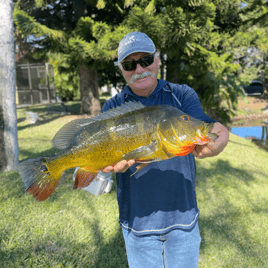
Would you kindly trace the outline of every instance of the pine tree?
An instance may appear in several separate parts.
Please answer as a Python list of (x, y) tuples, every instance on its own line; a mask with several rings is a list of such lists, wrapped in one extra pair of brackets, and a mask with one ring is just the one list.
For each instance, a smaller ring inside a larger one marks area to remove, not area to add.
[[(203, 1), (199, 0), (191, 1), (180, 1), (153, 0), (140, 2), (133, 7), (126, 18), (123, 25), (131, 30), (138, 30), (147, 33), (153, 40), (162, 53), (167, 55), (167, 80), (176, 83), (185, 83), (194, 88), (200, 96), (203, 107), (212, 117), (222, 122), (228, 122), (231, 115), (236, 107), (238, 94), (243, 94), (243, 90), (239, 86), (239, 80), (236, 76), (239, 71), (240, 66), (234, 62), (232, 53), (229, 47), (231, 37), (238, 31), (241, 24), (241, 20), (239, 16), (240, 1)], [(224, 108), (223, 106), (224, 101), (226, 103)]]
[[(250, 38), (242, 27), (246, 24), (244, 17), (250, 11), (245, 11), (249, 6), (243, 7), (239, 0), (199, 0), (183, 1), (149, 0), (138, 1), (132, 0), (119, 1), (103, 0), (75, 0), (71, 6), (68, 0), (52, 1), (55, 11), (53, 18), (38, 8), (38, 18), (44, 25), (28, 22), (24, 24), (24, 28), (49, 37), (42, 41), (43, 45), (51, 50), (57, 48), (57, 52), (64, 53), (71, 66), (80, 71), (80, 78), (86, 76), (80, 87), (87, 89), (92, 85), (91, 93), (84, 94), (88, 99), (88, 103), (84, 98), (81, 90), (82, 106), (88, 107), (92, 105), (90, 95), (94, 98), (94, 93), (97, 86), (97, 80), (104, 82), (115, 83), (118, 79), (118, 71), (113, 65), (119, 43), (125, 34), (136, 30), (147, 33), (152, 39), (162, 54), (167, 54), (167, 80), (178, 83), (185, 83), (194, 88), (200, 96), (203, 107), (212, 117), (222, 122), (230, 122), (230, 116), (235, 112), (238, 96), (243, 95), (242, 84), (249, 81), (249, 74), (253, 69), (246, 69), (238, 58), (244, 55), (238, 55), (250, 42), (240, 44), (239, 39), (243, 34), (247, 41)], [(65, 16), (62, 16), (58, 5), (63, 5)], [(17, 27), (22, 27), (23, 23), (19, 22)], [(32, 24), (33, 28), (25, 26)], [(257, 1), (252, 0), (256, 6)], [(88, 79), (92, 80), (88, 84)], [(74, 19), (72, 15), (74, 11)]]
[(43, 1), (36, 1), (34, 8), (29, 5), (29, 1), (21, 0), (16, 5), (17, 8), (14, 13), (14, 19), (17, 29), (23, 37), (27, 35), (33, 34), (37, 37), (46, 37), (35, 43), (39, 45), (40, 49), (35, 49), (35, 54), (45, 58), (47, 51), (62, 53), (70, 63), (71, 68), (73, 68), (80, 74), (81, 96), (81, 113), (87, 113), (94, 116), (100, 112), (100, 105), (98, 93), (98, 68), (103, 68), (103, 64), (111, 55), (103, 53), (102, 49), (98, 47), (97, 39), (93, 34), (101, 34), (101, 27), (106, 25), (92, 19), (91, 17), (97, 9), (94, 5), (92, 6), (91, 1), (79, 0), (70, 1), (68, 0), (57, 1), (53, 0), (48, 4)]

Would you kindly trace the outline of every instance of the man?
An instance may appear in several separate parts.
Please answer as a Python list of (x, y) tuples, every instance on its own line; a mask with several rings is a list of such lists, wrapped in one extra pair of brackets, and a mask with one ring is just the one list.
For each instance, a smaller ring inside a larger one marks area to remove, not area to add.
[[(140, 267), (152, 268), (169, 267), (191, 268), (197, 266), (201, 239), (198, 226), (199, 211), (197, 207), (195, 189), (195, 181), (196, 169), (194, 156), (198, 158), (203, 158), (218, 155), (228, 143), (228, 130), (217, 121), (211, 131), (218, 134), (218, 138), (213, 142), (197, 146), (193, 152), (188, 155), (150, 164), (132, 176), (136, 168), (135, 160), (122, 161), (113, 166), (106, 167), (103, 172), (117, 172), (117, 194), (121, 224), (126, 246), (129, 268)], [(121, 40), (118, 50), (118, 61), (114, 65), (118, 65), (128, 85), (119, 93), (104, 104), (102, 111), (106, 111), (129, 101), (138, 101), (147, 106), (161, 104), (171, 105), (198, 119), (208, 122), (215, 122), (204, 113), (201, 107), (200, 101), (195, 91), (186, 85), (173, 84), (157, 78), (160, 65), (159, 55), (152, 40), (145, 33), (134, 32), (127, 35)]]

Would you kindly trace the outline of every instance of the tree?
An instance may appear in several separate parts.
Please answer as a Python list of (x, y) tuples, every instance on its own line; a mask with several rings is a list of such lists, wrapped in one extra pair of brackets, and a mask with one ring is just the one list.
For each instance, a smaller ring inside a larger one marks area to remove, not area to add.
[(240, 82), (237, 76), (240, 66), (234, 62), (232, 52), (229, 46), (232, 35), (239, 30), (241, 23), (239, 16), (240, 1), (223, 1), (219, 0), (215, 1), (181, 1), (153, 0), (151, 1), (143, 1), (133, 7), (124, 21), (124, 23), (129, 29), (142, 31), (148, 34), (153, 40), (162, 53), (167, 55), (167, 80), (176, 83), (185, 83), (194, 88), (200, 97), (204, 109), (210, 116), (219, 121), (224, 123), (228, 122), (236, 107), (238, 94), (243, 94), (243, 90), (239, 86)]
[(80, 84), (79, 75), (74, 68), (69, 68), (71, 67), (65, 59), (63, 55), (59, 53), (48, 53), (49, 63), (49, 64), (53, 66), (55, 87), (58, 95), (62, 98), (63, 101), (69, 100), (73, 100), (74, 96), (76, 98), (80, 98)]
[[(189, 1), (161, 0), (122, 0), (118, 1), (104, 0), (59, 0), (50, 0), (48, 4), (53, 5), (53, 15), (47, 7), (46, 12), (40, 9), (34, 11), (36, 22), (24, 14), (17, 14), (17, 25), (23, 30), (30, 29), (30, 32), (44, 35), (48, 37), (41, 42), (48, 49), (57, 48), (68, 58), (68, 62), (80, 72), (81, 89), (82, 106), (89, 107), (92, 103), (83, 100), (83, 96), (94, 96), (97, 86), (97, 81), (116, 81), (119, 77), (112, 63), (116, 57), (118, 44), (125, 34), (137, 30), (147, 33), (152, 39), (161, 53), (167, 55), (167, 80), (178, 83), (185, 83), (194, 88), (200, 97), (204, 109), (212, 117), (224, 123), (228, 122), (235, 111), (239, 94), (243, 96), (242, 82), (245, 82), (247, 71), (237, 59), (234, 50), (238, 51), (241, 46), (235, 37), (238, 33), (242, 34), (244, 30), (243, 26), (245, 21), (243, 17), (248, 6), (243, 7), (240, 0), (193, 0)], [(91, 86), (91, 93), (82, 94)], [(261, 0), (251, 0), (255, 3)], [(90, 77), (92, 82), (88, 83)]]
[[(29, 4), (29, 1), (23, 0), (17, 2), (16, 9), (14, 13), (14, 19), (16, 26), (22, 37), (32, 34), (36, 37), (43, 37), (43, 39), (36, 41), (35, 45), (39, 45), (39, 49), (35, 49), (34, 54), (36, 57), (40, 57), (48, 59), (46, 55), (48, 51), (60, 53), (70, 59), (75, 65), (71, 65), (72, 71), (80, 74), (81, 96), (81, 113), (87, 113), (94, 116), (100, 112), (100, 104), (98, 94), (97, 73), (93, 70), (93, 76), (89, 74), (92, 71), (87, 67), (88, 60), (83, 59), (78, 51), (69, 44), (70, 39), (74, 39), (74, 33), (76, 25), (79, 20), (84, 14), (86, 8), (84, 0), (76, 0), (72, 2), (68, 0), (64, 1), (49, 1), (49, 3), (42, 1), (36, 1), (33, 9)], [(93, 78), (95, 82), (86, 81), (89, 77)]]
[[(73, 0), (75, 1), (66, 0), (36, 1), (33, 8), (30, 4), (31, 0), (22, 0), (17, 3), (17, 9), (14, 14), (14, 19), (16, 26), (23, 37), (30, 34), (37, 36), (44, 36), (43, 40), (38, 41), (39, 49), (35, 49), (35, 55), (40, 55), (43, 59), (47, 51), (60, 53), (64, 56), (70, 67), (68, 71), (77, 72), (80, 76), (81, 113), (86, 113), (94, 115), (100, 112), (100, 106), (98, 92), (98, 88), (99, 74), (107, 76), (106, 72), (111, 70), (111, 60), (115, 55), (115, 51), (109, 51), (103, 48), (103, 43), (98, 44), (104, 34), (108, 31), (109, 27), (105, 21), (111, 21), (111, 25), (118, 25), (122, 19), (121, 10), (116, 7), (117, 3), (111, 2), (108, 10), (102, 7), (102, 5), (93, 0)], [(116, 74), (113, 67), (111, 74), (113, 82)], [(108, 44), (109, 49), (111, 44)]]
[(0, 14), (0, 170), (4, 171), (13, 170), (18, 162), (18, 151), (17, 124), (16, 105), (15, 90), (16, 80), (15, 57), (14, 48), (13, 21), (12, 17), (13, 9), (13, 4), (12, 0), (0, 0), (0, 10), (2, 11)]
[[(167, 80), (176, 83), (185, 83), (194, 88), (200, 97), (204, 110), (213, 118), (221, 122), (226, 123), (230, 122), (231, 116), (235, 114), (239, 96), (244, 96), (244, 92), (241, 86), (244, 83), (250, 81), (250, 72), (258, 69), (253, 67), (249, 70), (242, 67), (236, 57), (234, 50), (238, 50), (241, 46), (238, 40), (235, 36), (239, 34), (244, 34), (244, 38), (249, 39), (249, 33), (244, 33), (243, 25), (244, 25), (243, 14), (244, 10), (240, 0), (227, 0), (205, 1), (197, 0), (189, 1), (145, 0), (143, 1), (127, 1), (131, 8), (127, 13), (122, 7), (125, 17), (120, 26), (127, 30), (128, 32), (137, 30), (147, 33), (153, 40), (162, 53), (167, 55)], [(110, 7), (110, 1), (100, 1), (105, 8)], [(113, 33), (116, 33), (118, 28), (112, 28)]]
[(241, 15), (243, 19), (244, 25), (244, 29), (248, 30), (251, 34), (252, 43), (250, 44), (251, 54), (251, 58), (254, 58), (254, 65), (260, 66), (260, 70), (256, 74), (256, 76), (260, 75), (263, 86), (263, 91), (262, 98), (268, 98), (268, 92), (267, 81), (266, 77), (268, 74), (268, 67), (266, 63), (268, 60), (268, 32), (267, 28), (268, 24), (268, 0), (248, 0), (245, 8)]

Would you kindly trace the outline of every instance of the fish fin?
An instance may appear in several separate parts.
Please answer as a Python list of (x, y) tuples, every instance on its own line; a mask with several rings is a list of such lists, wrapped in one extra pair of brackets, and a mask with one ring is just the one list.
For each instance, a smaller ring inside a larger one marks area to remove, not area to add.
[(131, 159), (148, 158), (159, 149), (159, 142), (156, 140), (152, 140), (150, 144), (143, 146), (141, 146), (129, 152), (123, 156), (123, 159), (129, 160)]
[[(105, 112), (104, 112), (97, 116), (97, 119), (100, 120), (104, 119), (108, 119), (117, 115), (121, 115), (130, 112), (135, 111), (146, 107), (142, 104), (143, 103), (132, 101), (122, 104), (122, 105), (115, 108), (113, 108)], [(98, 118), (99, 116), (100, 118), (100, 119)], [(104, 118), (102, 117), (105, 116)]]
[[(172, 158), (176, 156), (183, 156), (187, 155), (193, 151), (196, 145), (196, 144), (189, 143), (187, 146), (187, 144), (184, 146), (168, 146), (169, 144), (162, 144), (162, 148), (166, 154), (169, 158)], [(166, 146), (164, 145), (168, 145)]]
[(84, 118), (82, 119), (77, 119), (70, 122), (64, 125), (55, 135), (52, 141), (53, 144), (55, 148), (62, 150), (65, 149), (70, 146), (71, 143), (77, 132), (86, 125), (88, 125), (96, 121), (91, 118)]
[(132, 173), (130, 177), (137, 173), (137, 172), (141, 170), (150, 164), (151, 163), (144, 163), (142, 164), (141, 164), (137, 166), (136, 165), (136, 170), (133, 174)]
[(70, 122), (65, 125), (57, 132), (52, 141), (53, 144), (55, 148), (60, 149), (62, 150), (67, 148), (71, 143), (77, 132), (83, 128), (86, 127), (94, 122), (98, 121), (112, 118), (112, 117), (120, 115), (137, 110), (145, 107), (144, 105), (139, 102), (128, 102), (124, 104), (115, 108), (113, 108), (94, 117), (90, 118), (77, 119)]
[(44, 186), (43, 184), (42, 187), (37, 183), (32, 184), (27, 190), (27, 192), (31, 194), (39, 201), (43, 201), (47, 199), (54, 191), (59, 181), (58, 179), (51, 187), (50, 183), (48, 183)]
[(195, 143), (198, 145), (203, 145), (209, 143), (211, 141), (213, 141), (219, 136), (215, 133), (207, 133), (206, 136), (202, 137), (196, 137), (195, 139)]
[(179, 148), (179, 150), (174, 154), (177, 156), (184, 156), (190, 154), (194, 149), (196, 145), (197, 144), (194, 144), (188, 147), (183, 147)]
[(24, 184), (24, 187), (27, 192), (31, 194), (39, 201), (43, 201), (49, 197), (52, 194), (58, 183), (61, 175), (61, 171), (54, 172), (49, 170), (46, 163), (49, 157), (38, 157), (40, 158), (29, 159), (18, 164), (17, 169)]
[(76, 170), (74, 185), (73, 184), (73, 189), (83, 188), (86, 187), (91, 184), (91, 183), (97, 175), (98, 173), (96, 170), (95, 172), (90, 168), (85, 167), (83, 168), (78, 168), (77, 172)]
[(137, 159), (136, 158), (135, 163), (139, 164), (148, 163), (149, 164), (150, 163), (157, 162), (165, 159), (156, 158), (158, 159)]

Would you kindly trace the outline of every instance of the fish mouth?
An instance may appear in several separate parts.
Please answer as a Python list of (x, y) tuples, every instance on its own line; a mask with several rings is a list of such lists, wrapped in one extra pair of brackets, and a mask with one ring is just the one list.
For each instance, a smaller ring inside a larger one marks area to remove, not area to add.
[(218, 137), (217, 134), (208, 132), (212, 129), (212, 128), (214, 125), (214, 123), (207, 123), (203, 122), (202, 126), (196, 131), (197, 136), (195, 140), (197, 145), (203, 145), (209, 143), (211, 141), (213, 141)]
[(213, 134), (208, 132), (213, 128), (214, 124), (215, 123), (207, 123), (203, 122), (201, 129), (203, 131), (200, 131), (204, 134), (203, 135)]
[(212, 123), (207, 123), (205, 127), (206, 129), (206, 138), (210, 140), (208, 141), (213, 141), (219, 136), (215, 133), (210, 133), (209, 131), (213, 128), (215, 123), (214, 122)]

